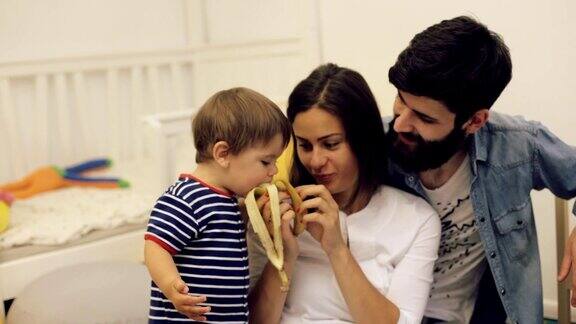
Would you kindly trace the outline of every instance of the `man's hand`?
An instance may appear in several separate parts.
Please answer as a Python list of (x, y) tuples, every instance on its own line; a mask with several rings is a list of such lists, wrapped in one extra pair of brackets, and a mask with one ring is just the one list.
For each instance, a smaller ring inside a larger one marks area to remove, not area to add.
[(569, 275), (572, 271), (571, 286), (571, 305), (576, 308), (576, 228), (574, 228), (571, 233), (569, 237), (568, 241), (565, 246), (564, 254), (562, 262), (558, 276), (558, 281), (564, 281)]
[(206, 321), (204, 314), (210, 311), (210, 306), (197, 306), (197, 304), (205, 302), (207, 297), (203, 296), (192, 296), (188, 294), (189, 288), (180, 277), (173, 282), (167, 295), (167, 296), (179, 312), (187, 316), (191, 319), (197, 321)]

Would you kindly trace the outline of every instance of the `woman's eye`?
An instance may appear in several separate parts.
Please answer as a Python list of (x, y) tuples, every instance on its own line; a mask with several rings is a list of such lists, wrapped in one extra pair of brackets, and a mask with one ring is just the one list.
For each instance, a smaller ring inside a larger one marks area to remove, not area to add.
[(326, 144), (325, 142), (325, 147), (327, 147), (329, 149), (333, 149), (337, 147), (340, 143), (341, 142), (327, 142)]
[(265, 166), (267, 166), (272, 162), (261, 160), (261, 163)]

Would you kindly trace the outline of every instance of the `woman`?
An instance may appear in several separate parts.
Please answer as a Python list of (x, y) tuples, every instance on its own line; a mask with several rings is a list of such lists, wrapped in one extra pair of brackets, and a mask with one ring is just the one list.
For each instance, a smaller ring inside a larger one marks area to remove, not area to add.
[[(263, 269), (257, 265), (266, 263), (262, 250), (251, 244), (252, 279), (260, 277), (250, 295), (251, 323), (420, 323), (427, 301), (439, 242), (440, 224), (436, 213), (425, 201), (405, 192), (383, 185), (385, 171), (384, 132), (377, 104), (365, 80), (356, 72), (330, 63), (319, 67), (296, 86), (289, 98), (288, 117), (293, 127), (296, 152), (290, 178), (304, 201), (300, 208), (308, 210), (303, 219), (307, 222), (307, 230), (297, 238), (290, 233), (290, 220), (295, 216), (288, 203), (281, 204), (283, 215), (282, 233), (285, 246), (285, 269), (290, 279), (290, 289), (287, 293), (280, 291), (280, 281), (276, 271), (269, 262)], [(347, 228), (347, 235), (343, 235), (341, 228)]]

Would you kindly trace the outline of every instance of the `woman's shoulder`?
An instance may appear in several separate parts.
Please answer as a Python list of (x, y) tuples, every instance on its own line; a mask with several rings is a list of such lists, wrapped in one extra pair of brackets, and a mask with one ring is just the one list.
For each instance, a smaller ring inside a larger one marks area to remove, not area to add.
[(388, 209), (390, 213), (394, 214), (396, 220), (405, 220), (410, 222), (427, 223), (439, 223), (439, 218), (437, 213), (431, 205), (424, 199), (415, 195), (387, 185), (382, 185), (373, 196), (371, 202), (377, 209)]

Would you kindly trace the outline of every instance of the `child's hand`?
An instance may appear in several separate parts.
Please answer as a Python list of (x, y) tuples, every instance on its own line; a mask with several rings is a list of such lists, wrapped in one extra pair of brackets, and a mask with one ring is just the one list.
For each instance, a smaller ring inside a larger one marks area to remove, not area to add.
[[(294, 262), (299, 253), (299, 249), (296, 237), (293, 234), (293, 225), (295, 214), (290, 198), (290, 195), (284, 190), (279, 190), (279, 196), (280, 206), (279, 206), (282, 223), (281, 224), (281, 232), (283, 240), (285, 262)], [(270, 204), (270, 200), (267, 194), (259, 198), (257, 201), (259, 208), (262, 212), (262, 217), (269, 228), (269, 232), (273, 234), (272, 225), (272, 220)]]
[(177, 278), (172, 284), (168, 293), (167, 296), (177, 310), (191, 319), (197, 321), (206, 321), (204, 314), (210, 311), (210, 306), (197, 306), (197, 304), (205, 302), (207, 297), (203, 296), (193, 296), (188, 294), (189, 288), (181, 278)]

